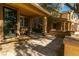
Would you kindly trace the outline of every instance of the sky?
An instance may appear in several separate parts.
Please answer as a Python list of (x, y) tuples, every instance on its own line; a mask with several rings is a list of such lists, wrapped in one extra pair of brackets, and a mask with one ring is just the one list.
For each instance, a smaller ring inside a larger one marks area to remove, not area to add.
[(60, 12), (69, 11), (71, 10), (69, 7), (64, 4), (64, 7), (59, 10)]
[[(71, 11), (71, 9), (67, 6), (64, 4), (64, 7), (59, 10), (61, 12), (67, 11)], [(72, 7), (74, 4), (75, 3), (71, 3)], [(74, 16), (77, 16), (77, 14), (74, 14)]]

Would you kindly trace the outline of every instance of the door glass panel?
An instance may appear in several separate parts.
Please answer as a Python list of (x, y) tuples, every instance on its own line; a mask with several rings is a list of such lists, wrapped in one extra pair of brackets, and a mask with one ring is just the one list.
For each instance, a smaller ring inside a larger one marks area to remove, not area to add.
[(4, 13), (3, 11), (4, 15), (4, 37), (7, 38), (11, 38), (16, 36), (16, 20), (17, 16), (16, 18), (17, 14), (16, 11), (8, 8), (4, 8)]

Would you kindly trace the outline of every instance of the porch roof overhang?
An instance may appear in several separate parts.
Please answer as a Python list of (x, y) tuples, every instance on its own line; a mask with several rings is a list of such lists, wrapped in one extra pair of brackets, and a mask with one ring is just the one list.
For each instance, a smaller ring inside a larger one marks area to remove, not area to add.
[(38, 4), (32, 3), (5, 3), (5, 4), (13, 7), (20, 10), (20, 13), (24, 15), (31, 16), (50, 16), (52, 15)]

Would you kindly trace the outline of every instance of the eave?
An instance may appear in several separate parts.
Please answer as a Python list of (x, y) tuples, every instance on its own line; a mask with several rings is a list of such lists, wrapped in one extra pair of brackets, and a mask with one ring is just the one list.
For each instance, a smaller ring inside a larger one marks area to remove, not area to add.
[(2, 5), (8, 5), (21, 11), (20, 12), (20, 13), (28, 16), (51, 16), (51, 14), (39, 5), (34, 3), (6, 3)]

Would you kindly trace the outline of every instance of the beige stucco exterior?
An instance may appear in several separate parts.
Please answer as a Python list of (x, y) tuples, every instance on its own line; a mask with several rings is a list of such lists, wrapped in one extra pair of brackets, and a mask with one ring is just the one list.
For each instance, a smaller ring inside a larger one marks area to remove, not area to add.
[(65, 38), (64, 43), (64, 56), (79, 56), (79, 42), (74, 39), (70, 38)]

